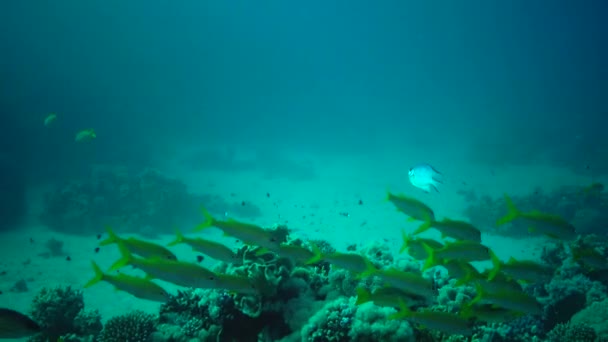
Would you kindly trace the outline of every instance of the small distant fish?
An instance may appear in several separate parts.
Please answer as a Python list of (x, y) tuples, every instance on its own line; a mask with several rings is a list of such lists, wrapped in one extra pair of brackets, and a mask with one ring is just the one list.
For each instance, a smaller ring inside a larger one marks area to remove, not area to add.
[(106, 230), (108, 234), (108, 238), (100, 242), (100, 246), (104, 246), (112, 244), (123, 245), (131, 253), (144, 258), (155, 258), (155, 257), (168, 260), (177, 260), (177, 257), (173, 253), (163, 246), (150, 242), (132, 237), (126, 238), (121, 238), (113, 231), (111, 227), (106, 226)]
[(441, 232), (442, 238), (448, 237), (460, 240), (466, 240), (470, 241), (481, 242), (481, 232), (471, 224), (464, 221), (452, 220), (448, 218), (445, 218), (441, 221), (433, 221), (418, 228), (413, 234), (415, 235), (423, 232), (431, 228), (434, 228)]
[(446, 312), (425, 310), (426, 311), (411, 311), (407, 306), (403, 300), (398, 299), (400, 311), (388, 317), (392, 319), (406, 319), (414, 322), (426, 327), (426, 328), (440, 331), (449, 334), (470, 336), (473, 333), (472, 328), (473, 323), (466, 317), (459, 315)]
[(187, 244), (194, 250), (207, 255), (216, 260), (227, 262), (227, 263), (242, 264), (242, 261), (234, 251), (228, 247), (220, 243), (214, 241), (198, 238), (186, 237), (178, 230), (176, 230), (176, 239), (168, 244), (168, 246), (174, 246), (180, 244)]
[(437, 192), (439, 192), (437, 186), (443, 183), (441, 179), (442, 175), (441, 172), (437, 171), (434, 167), (428, 164), (419, 164), (409, 169), (408, 177), (412, 185), (428, 193), (433, 189)]
[(76, 142), (87, 141), (94, 139), (97, 137), (95, 131), (92, 129), (86, 129), (80, 131), (76, 134), (75, 139)]
[(57, 115), (54, 113), (50, 113), (44, 120), (44, 126), (48, 126), (54, 122), (57, 118)]
[(28, 337), (38, 333), (41, 331), (41, 327), (35, 322), (27, 316), (11, 309), (4, 308), (0, 308), (0, 338), (5, 339), (12, 339)]

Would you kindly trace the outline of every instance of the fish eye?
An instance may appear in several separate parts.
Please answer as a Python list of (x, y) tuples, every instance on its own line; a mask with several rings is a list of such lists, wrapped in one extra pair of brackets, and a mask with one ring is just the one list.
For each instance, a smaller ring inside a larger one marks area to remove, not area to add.
[(215, 277), (211, 276), (207, 279), (211, 280), (215, 280)]

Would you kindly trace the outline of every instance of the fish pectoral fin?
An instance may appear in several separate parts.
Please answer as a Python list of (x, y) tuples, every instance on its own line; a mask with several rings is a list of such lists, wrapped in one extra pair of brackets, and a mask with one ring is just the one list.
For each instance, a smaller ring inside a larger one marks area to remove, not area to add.
[(435, 185), (431, 185), (431, 187), (436, 191), (434, 192), (440, 193), (440, 192), (436, 186)]

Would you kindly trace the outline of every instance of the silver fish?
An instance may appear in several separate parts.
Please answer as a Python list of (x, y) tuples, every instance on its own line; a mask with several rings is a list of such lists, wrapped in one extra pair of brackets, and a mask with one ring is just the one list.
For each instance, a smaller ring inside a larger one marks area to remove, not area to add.
[(441, 181), (442, 174), (429, 164), (419, 164), (409, 169), (409, 179), (411, 184), (416, 187), (421, 189), (427, 193), (431, 191), (431, 188), (438, 192), (437, 186), (444, 183)]

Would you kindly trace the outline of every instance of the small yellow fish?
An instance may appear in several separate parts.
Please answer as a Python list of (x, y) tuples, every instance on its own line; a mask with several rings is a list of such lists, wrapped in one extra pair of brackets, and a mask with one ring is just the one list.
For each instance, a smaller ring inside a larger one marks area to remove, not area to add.
[(123, 244), (118, 244), (122, 257), (111, 266), (110, 270), (116, 270), (125, 266), (130, 265), (141, 270), (147, 274), (149, 279), (160, 279), (183, 287), (202, 288), (217, 288), (216, 274), (214, 272), (195, 264), (186, 262), (156, 258), (148, 259), (133, 257)]
[(491, 293), (485, 291), (480, 285), (476, 285), (477, 295), (468, 305), (481, 304), (494, 305), (495, 307), (499, 307), (510, 310), (523, 313), (535, 315), (539, 315), (543, 312), (541, 306), (535, 298), (526, 294), (525, 292), (505, 291)]
[(256, 295), (260, 293), (252, 281), (246, 276), (242, 276), (226, 274), (216, 274), (216, 287), (231, 292), (242, 294)]
[(75, 139), (76, 142), (87, 141), (94, 139), (97, 137), (96, 132), (92, 129), (86, 129), (80, 131), (76, 134)]
[(0, 308), (0, 339), (14, 339), (28, 337), (38, 333), (42, 331), (41, 327), (35, 322), (27, 316), (19, 312), (5, 308)]
[(376, 276), (390, 286), (401, 290), (412, 295), (429, 299), (436, 296), (437, 292), (434, 286), (433, 281), (426, 279), (420, 275), (415, 273), (402, 271), (395, 269), (390, 269), (386, 270), (377, 270), (365, 273), (364, 276)]
[(471, 241), (455, 241), (457, 242), (447, 243), (441, 248), (436, 250), (427, 245), (424, 246), (429, 256), (425, 262), (423, 270), (430, 268), (437, 265), (440, 265), (445, 262), (443, 259), (455, 259), (468, 262), (490, 260), (491, 260), (495, 266), (500, 261), (491, 250), (491, 249), (477, 242)]
[(399, 252), (402, 253), (405, 251), (412, 257), (417, 260), (423, 260), (428, 258), (428, 254), (423, 246), (425, 244), (429, 246), (433, 249), (440, 249), (444, 245), (436, 240), (410, 236), (406, 234), (404, 230), (402, 230), (403, 244)]
[(221, 243), (200, 238), (193, 238), (184, 236), (179, 230), (176, 230), (176, 239), (168, 244), (168, 246), (174, 246), (180, 244), (187, 244), (194, 250), (204, 254), (216, 260), (236, 264), (242, 264), (242, 258), (239, 258), (236, 252)]
[(112, 244), (123, 244), (129, 252), (138, 256), (145, 258), (153, 258), (155, 257), (170, 260), (177, 260), (177, 257), (170, 251), (166, 248), (160, 245), (132, 237), (126, 238), (122, 238), (115, 234), (111, 227), (106, 226), (106, 230), (108, 234), (108, 238), (100, 242), (101, 246)]
[(44, 120), (44, 126), (48, 126), (54, 122), (57, 118), (57, 115), (54, 113), (50, 113)]
[(496, 226), (498, 226), (517, 220), (523, 220), (529, 227), (529, 232), (541, 235), (545, 235), (552, 238), (564, 240), (574, 240), (578, 235), (574, 226), (560, 216), (544, 213), (538, 211), (522, 212), (518, 210), (509, 196), (505, 194), (504, 195), (508, 210), (508, 213), (503, 217), (497, 220)]
[(314, 256), (305, 263), (309, 265), (317, 263), (321, 261), (325, 261), (333, 265), (359, 274), (364, 277), (366, 273), (374, 274), (377, 270), (369, 259), (359, 254), (353, 253), (346, 253), (336, 252), (325, 254), (322, 253), (318, 246), (311, 244), (313, 249)]
[(463, 240), (481, 242), (481, 231), (468, 222), (448, 219), (449, 218), (445, 218), (441, 221), (433, 221), (429, 224), (420, 226), (413, 234), (415, 235), (423, 232), (431, 228), (437, 229), (441, 234), (443, 238), (450, 237), (459, 240)]
[(129, 293), (137, 298), (161, 302), (166, 302), (170, 296), (163, 288), (148, 279), (122, 274), (115, 275), (105, 274), (97, 264), (92, 260), (92, 266), (96, 276), (88, 282), (84, 287), (87, 288), (96, 284), (102, 281), (104, 281), (114, 286), (117, 289)]
[(412, 219), (422, 221), (429, 223), (435, 221), (435, 216), (433, 210), (425, 204), (418, 200), (414, 198), (408, 197), (404, 195), (395, 195), (389, 192), (388, 191), (387, 200), (394, 204), (397, 209), (401, 212), (407, 215)]
[(512, 257), (511, 257), (507, 263), (498, 263), (489, 274), (488, 280), (492, 281), (496, 276), (500, 272), (513, 279), (530, 283), (541, 282), (539, 281), (550, 280), (554, 273), (554, 269), (550, 267), (532, 261), (526, 260), (519, 261)]
[(239, 239), (246, 244), (263, 247), (271, 251), (277, 251), (280, 247), (281, 243), (285, 242), (287, 238), (287, 234), (282, 230), (275, 230), (265, 229), (254, 224), (246, 223), (231, 219), (224, 221), (214, 218), (207, 210), (203, 208), (203, 214), (205, 217), (205, 221), (194, 229), (197, 230), (203, 230), (212, 227), (220, 228), (225, 234)]
[(426, 302), (425, 298), (415, 296), (400, 289), (388, 286), (376, 288), (372, 293), (364, 287), (358, 287), (356, 290), (357, 296), (356, 305), (360, 305), (368, 302), (372, 302), (378, 306), (399, 308), (399, 299), (407, 300), (408, 305), (413, 306), (414, 304), (419, 305), (425, 304)]
[(449, 334), (458, 335), (463, 335), (467, 336), (472, 335), (472, 322), (467, 317), (446, 312), (436, 311), (411, 311), (407, 306), (404, 301), (399, 301), (400, 311), (388, 317), (394, 319), (407, 319), (419, 324), (429, 329), (436, 330)]

